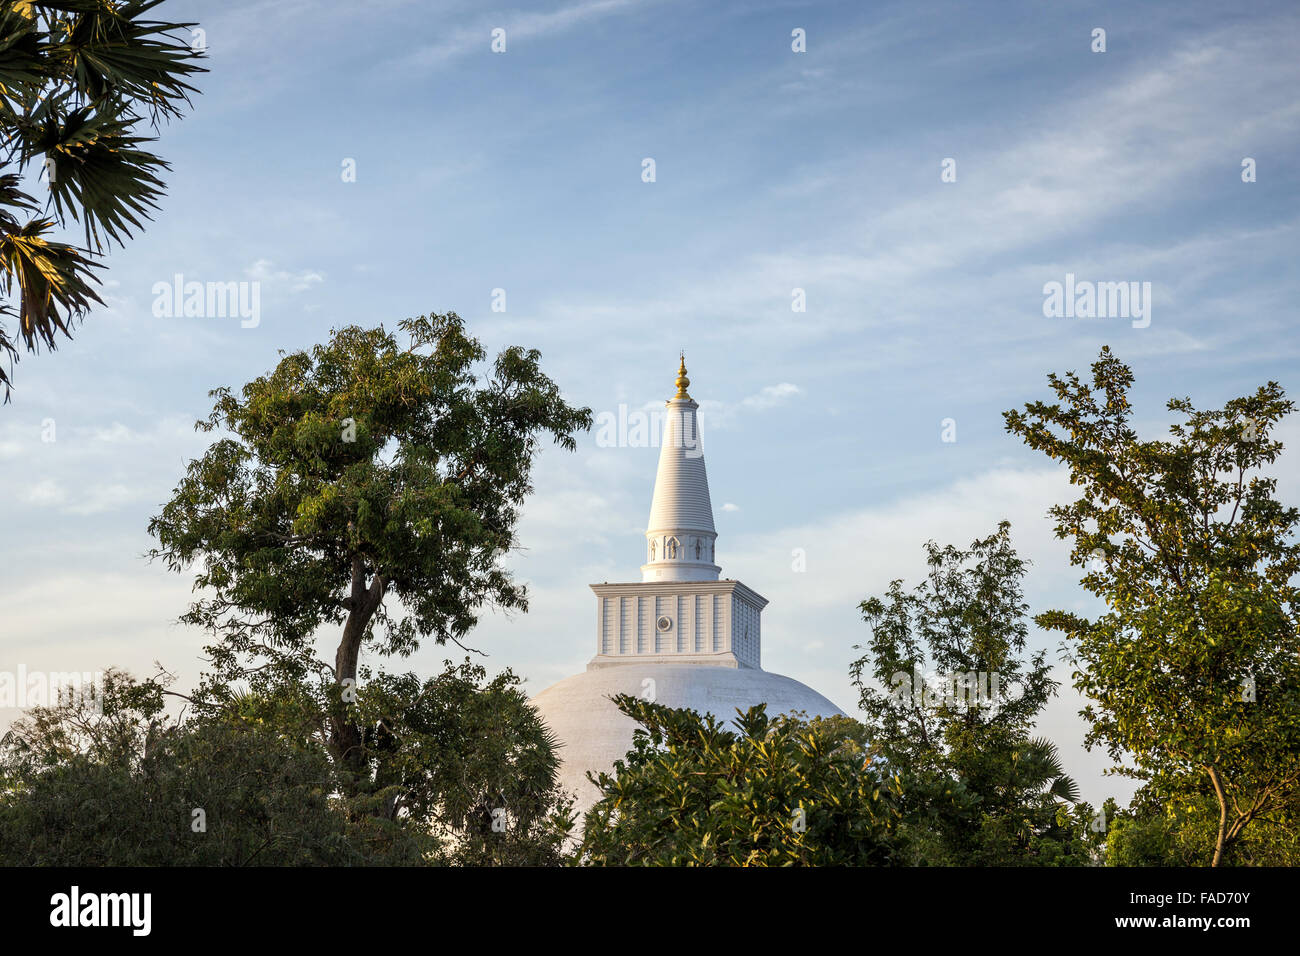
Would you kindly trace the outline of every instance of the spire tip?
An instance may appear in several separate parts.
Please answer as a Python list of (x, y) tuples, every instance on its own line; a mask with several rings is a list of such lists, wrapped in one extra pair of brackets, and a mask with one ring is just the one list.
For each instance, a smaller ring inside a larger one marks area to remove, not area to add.
[(687, 390), (690, 384), (684, 360), (684, 349), (680, 354), (680, 361), (678, 373), (676, 380), (677, 391), (674, 399), (682, 399), (691, 400)]

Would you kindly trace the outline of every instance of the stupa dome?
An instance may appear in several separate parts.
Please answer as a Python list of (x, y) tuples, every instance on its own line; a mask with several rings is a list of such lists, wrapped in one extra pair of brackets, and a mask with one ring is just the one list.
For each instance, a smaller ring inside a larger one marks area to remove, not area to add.
[(768, 715), (803, 712), (809, 717), (842, 715), (842, 711), (821, 694), (792, 678), (754, 668), (664, 663), (635, 663), (587, 670), (558, 682), (540, 693), (531, 701), (561, 743), (560, 785), (577, 796), (579, 810), (586, 811), (600, 795), (586, 777), (587, 770), (607, 771), (632, 748), (636, 722), (618, 710), (609, 698), (619, 693), (646, 697), (666, 706), (710, 713), (723, 722), (733, 722), (738, 709), (744, 711), (759, 703), (766, 703)]

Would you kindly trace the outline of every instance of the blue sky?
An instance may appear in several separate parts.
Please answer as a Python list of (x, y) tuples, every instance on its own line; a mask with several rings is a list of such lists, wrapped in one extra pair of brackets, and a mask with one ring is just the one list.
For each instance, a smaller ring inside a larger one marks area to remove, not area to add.
[[(389, 324), (428, 311), (458, 311), (491, 351), (508, 344), (535, 346), (571, 401), (602, 411), (653, 408), (670, 395), (678, 350), (685, 348), (703, 425), (723, 570), (767, 596), (763, 666), (808, 682), (852, 713), (848, 666), (866, 635), (855, 605), (896, 577), (917, 578), (925, 539), (965, 544), (1009, 517), (1018, 546), (1034, 563), (1026, 588), (1033, 609), (1089, 606), (1044, 511), (1070, 493), (1063, 474), (1003, 433), (1000, 412), (1046, 394), (1047, 372), (1086, 368), (1103, 343), (1134, 367), (1141, 428), (1163, 430), (1171, 394), (1212, 407), (1274, 378), (1296, 392), (1297, 200), (1300, 195), (1300, 13), (1293, 4), (1121, 3), (708, 3), (567, 0), (491, 10), (480, 3), (171, 2), (165, 14), (202, 23), (211, 57), (192, 116), (163, 130), (159, 150), (175, 167), (157, 221), (110, 261), (105, 301), (69, 344), (19, 363), (12, 404), (0, 411), (4, 621), (0, 669), (149, 669), (156, 659), (188, 682), (199, 673), (203, 635), (174, 623), (187, 601), (189, 582), (145, 562), (146, 526), (205, 439), (191, 430), (216, 385), (238, 386), (343, 324)], [(594, 651), (593, 581), (637, 579), (657, 450), (598, 447), (592, 432), (576, 454), (543, 454), (511, 564), (533, 591), (528, 615), (486, 615), (473, 643), (539, 690), (583, 667)], [(1043, 317), (1043, 285), (1065, 278), (1152, 283), (1152, 322)], [(232, 318), (155, 317), (152, 287), (180, 273), (189, 281), (259, 281), (262, 313), (255, 329)], [(1077, 699), (1064, 692), (1043, 720), (1091, 800), (1130, 789), (1099, 777), (1105, 756), (1083, 752)], [(409, 663), (427, 673), (450, 653), (431, 645)], [(1293, 465), (1281, 471), (1283, 496), (1300, 499)], [(956, 159), (957, 181), (940, 182), (943, 159)], [(1241, 182), (1243, 158), (1256, 160), (1257, 182)], [(1106, 29), (1107, 52), (1091, 52), (1093, 29)], [(506, 30), (506, 53), (489, 50), (495, 27)], [(792, 549), (807, 552), (807, 572), (791, 571)], [(791, 51), (793, 29), (806, 30), (807, 52)], [(807, 311), (791, 311), (794, 288), (806, 290)], [(493, 289), (506, 290), (506, 312), (491, 311)], [(955, 420), (957, 441), (941, 441), (943, 419)], [(643, 159), (655, 159), (655, 182), (642, 182)], [(1287, 422), (1282, 438), (1300, 445), (1300, 427)]]

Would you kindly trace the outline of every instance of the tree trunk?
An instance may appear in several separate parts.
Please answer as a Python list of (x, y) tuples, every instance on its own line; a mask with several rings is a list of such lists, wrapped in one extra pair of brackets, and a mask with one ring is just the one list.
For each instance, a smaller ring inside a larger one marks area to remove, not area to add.
[[(368, 626), (382, 600), (387, 580), (381, 575), (376, 575), (368, 588), (366, 582), (366, 570), (361, 557), (355, 556), (352, 565), (352, 589), (348, 604), (349, 611), (336, 654), (335, 683), (346, 691), (344, 682), (350, 680), (350, 688), (355, 689), (360, 647)], [(341, 695), (339, 702), (330, 718), (331, 727), (330, 748), (333, 756), (348, 773), (344, 775), (344, 788), (349, 795), (356, 795), (365, 769), (365, 763), (361, 729), (347, 717), (347, 702)]]
[(1206, 768), (1214, 786), (1220, 809), (1220, 817), (1218, 827), (1215, 850), (1211, 865), (1213, 867), (1217, 867), (1221, 864), (1226, 844), (1227, 830), (1227, 799), (1216, 767), (1212, 765)]

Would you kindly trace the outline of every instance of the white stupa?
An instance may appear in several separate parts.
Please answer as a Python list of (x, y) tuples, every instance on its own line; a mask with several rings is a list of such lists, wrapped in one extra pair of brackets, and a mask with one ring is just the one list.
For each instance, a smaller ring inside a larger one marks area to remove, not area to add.
[(597, 651), (585, 671), (556, 683), (531, 700), (561, 744), (560, 785), (577, 796), (579, 811), (585, 811), (599, 797), (586, 772), (608, 770), (631, 749), (635, 722), (617, 710), (609, 698), (620, 693), (643, 697), (671, 707), (688, 708), (728, 721), (756, 703), (766, 703), (769, 715), (803, 711), (810, 717), (843, 714), (833, 703), (804, 684), (761, 669), (761, 613), (768, 600), (739, 581), (721, 578), (715, 555), (716, 532), (697, 418), (698, 405), (688, 394), (684, 355), (678, 372), (676, 396), (668, 402), (655, 487), (646, 534), (646, 559), (639, 582), (591, 584), (597, 598)]

